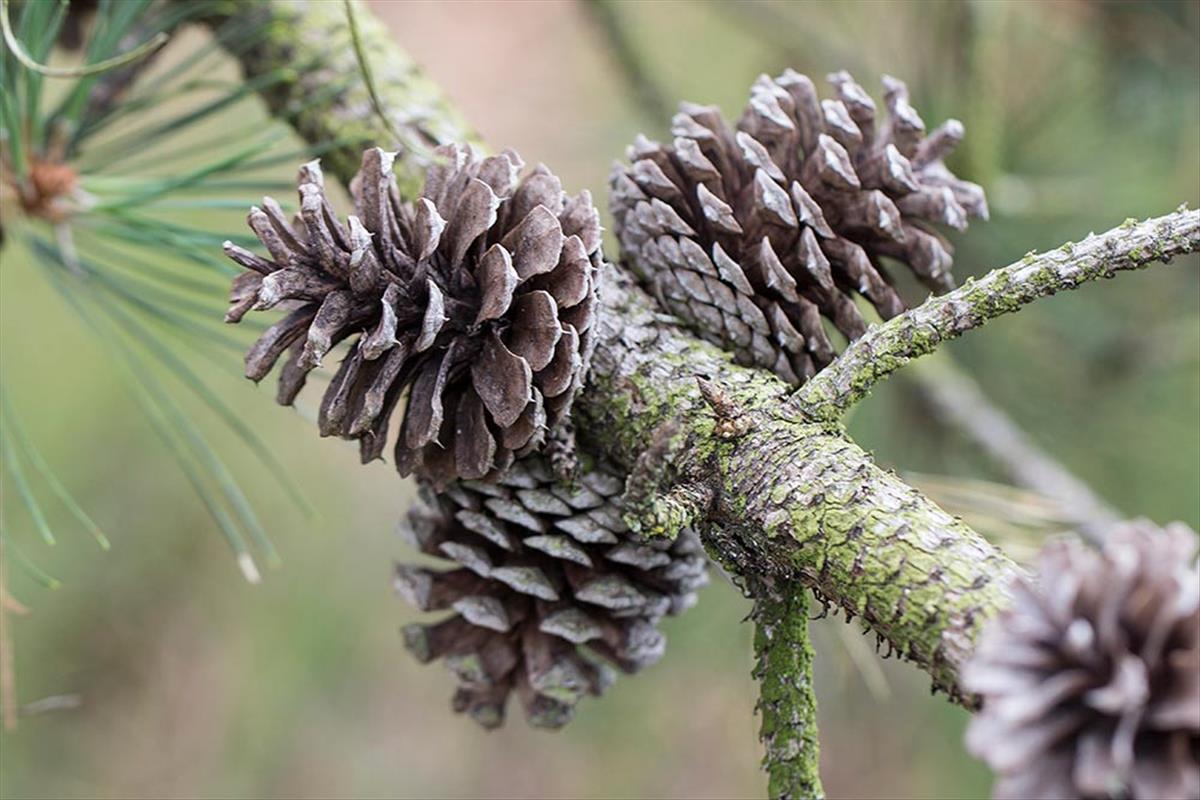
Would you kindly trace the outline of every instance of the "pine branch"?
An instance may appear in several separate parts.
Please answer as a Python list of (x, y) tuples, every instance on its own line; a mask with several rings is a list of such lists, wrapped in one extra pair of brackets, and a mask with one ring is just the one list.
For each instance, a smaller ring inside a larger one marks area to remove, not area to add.
[(754, 585), (756, 598), (754, 610), (756, 663), (754, 674), (760, 685), (759, 711), (762, 716), (760, 735), (765, 751), (763, 765), (768, 775), (768, 797), (780, 800), (820, 800), (824, 795), (819, 773), (819, 749), (816, 700), (813, 688), (813, 650), (808, 631), (809, 605), (806, 591), (800, 586), (775, 586), (760, 582)]
[(797, 392), (792, 406), (815, 419), (833, 420), (868, 394), (874, 385), (917, 357), (933, 352), (940, 344), (1002, 315), (1016, 311), (1034, 300), (1077, 287), (1090, 280), (1112, 277), (1119, 271), (1134, 270), (1200, 250), (1200, 211), (1180, 209), (1173, 213), (1138, 223), (1132, 220), (1100, 235), (1093, 234), (1079, 244), (1069, 243), (1052, 252), (1040, 255), (1029, 254), (1022, 260), (933, 299), (874, 328), (850, 345), (838, 358)]
[[(880, 378), (941, 340), (1044, 295), (1116, 271), (1196, 249), (1197, 221), (1194, 211), (1123, 229), (1008, 268), (880, 326), (840, 361), (832, 376), (796, 397), (775, 377), (730, 363), (730, 357), (670, 323), (624, 271), (613, 267), (604, 294), (591, 380), (574, 407), (580, 442), (631, 472), (630, 485), (640, 487), (635, 507), (648, 509), (647, 528), (660, 527), (667, 536), (680, 520), (692, 520), (704, 530), (709, 548), (744, 574), (802, 581), (825, 600), (864, 620), (892, 650), (929, 671), (937, 687), (970, 704), (958, 687), (958, 672), (984, 623), (1011, 602), (1007, 586), (1022, 571), (978, 534), (890, 472), (882, 470), (839, 428), (838, 413)], [(277, 35), (241, 60), (250, 76), (281, 66), (316, 63), (315, 78), (305, 71), (268, 101), (278, 110), (334, 68), (355, 71), (344, 20), (333, 18), (339, 4), (265, 0), (236, 14), (265, 14), (279, 22)], [(358, 16), (372, 42), (366, 47), (385, 107), (404, 115), (417, 97), (423, 129), (441, 132), (428, 141), (470, 136), (445, 99), (416, 70), (397, 70), (393, 65), (410, 63), (375, 20), (362, 10)], [(305, 138), (350, 131), (326, 160), (329, 172), (346, 182), (357, 169), (362, 140), (388, 140), (363, 89), (357, 101), (308, 106), (290, 117)], [(415, 176), (425, 165), (423, 153), (406, 149), (396, 160), (405, 175)], [(839, 380), (867, 376), (843, 389)], [(808, 412), (804, 400), (816, 402), (820, 412)]]
[[(1060, 504), (1080, 533), (1094, 540), (1100, 538), (1099, 530), (1116, 519), (1117, 514), (1083, 482), (1036, 444), (1002, 409), (990, 402), (968, 373), (956, 367), (947, 354), (940, 360), (936, 369), (914, 370), (911, 374), (924, 398), (934, 409), (937, 421), (962, 433), (977, 443), (1017, 484), (1053, 498)], [(614, 55), (614, 61), (627, 93), (648, 124), (659, 126), (671, 118), (673, 111), (661, 82), (654, 78), (650, 64), (635, 45), (615, 10), (612, 0), (582, 0), (582, 4), (594, 22), (596, 31)], [(743, 1), (730, 16), (741, 22), (748, 13), (751, 18), (768, 11)], [(759, 33), (778, 35), (778, 19), (772, 24), (758, 25)], [(731, 11), (723, 3), (718, 6), (725, 14)], [(795, 41), (788, 39), (785, 50), (793, 46)]]
[[(214, 25), (233, 15), (249, 25), (263, 25), (264, 33), (253, 47), (237, 55), (248, 75), (261, 75), (282, 67), (293, 71), (293, 80), (274, 83), (261, 93), (274, 115), (288, 117), (300, 135), (311, 144), (333, 144), (322, 157), (324, 169), (346, 180), (359, 168), (362, 151), (373, 144), (402, 150), (394, 166), (403, 192), (418, 186), (433, 157), (431, 147), (448, 142), (474, 142), (478, 138), (406, 52), (395, 45), (385, 25), (358, 2), (354, 2), (357, 38), (351, 28), (343, 4), (324, 0), (255, 0), (232, 5), (228, 15), (215, 15), (208, 21)], [(371, 78), (379, 104), (392, 116), (385, 123), (376, 113), (372, 93), (364, 80), (352, 81), (321, 105), (308, 102), (312, 96), (320, 96), (350, 76), (362, 74), (356, 53), (369, 56)], [(404, 140), (397, 142), (393, 131), (403, 134)]]

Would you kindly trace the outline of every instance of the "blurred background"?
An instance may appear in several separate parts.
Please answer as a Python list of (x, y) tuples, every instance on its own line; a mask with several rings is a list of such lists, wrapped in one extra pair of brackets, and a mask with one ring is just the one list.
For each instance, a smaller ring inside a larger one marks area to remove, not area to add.
[[(227, 432), (212, 428), (238, 482), (254, 500), (283, 560), (254, 587), (243, 579), (213, 523), (131, 398), (127, 381), (21, 250), (6, 249), (0, 276), (0, 359), (12, 408), (70, 490), (112, 539), (112, 551), (100, 553), (53, 503), (46, 506), (61, 543), (45, 548), (7, 483), (3, 508), (12, 538), (63, 586), (50, 591), (11, 568), (8, 589), (31, 613), (8, 616), (20, 701), (69, 707), (26, 716), (0, 740), (2, 797), (753, 797), (762, 795), (746, 600), (718, 577), (686, 616), (666, 622), (669, 650), (661, 663), (583, 705), (575, 721), (559, 734), (529, 730), (517, 714), (491, 735), (450, 711), (451, 676), (410, 659), (396, 632), (414, 616), (389, 590), (390, 562), (409, 555), (393, 532), (414, 491), (384, 463), (360, 468), (354, 446), (316, 437), (311, 421), (273, 405), (273, 388), (244, 382), (238, 355), (196, 368), (293, 473), (316, 513), (306, 516)], [(792, 67), (815, 77), (846, 68), (878, 99), (882, 72), (907, 80), (915, 105), (931, 128), (950, 115), (963, 120), (968, 134), (951, 167), (988, 190), (993, 219), (954, 237), (959, 280), (1120, 223), (1200, 202), (1200, 3), (964, 2), (795, 3), (790, 2), (575, 2), (373, 2), (371, 6), (491, 143), (553, 166), (570, 190), (586, 187), (603, 198), (609, 166), (638, 132), (665, 136), (671, 107), (680, 99), (717, 104), (736, 119), (754, 77)], [(1124, 513), (1200, 525), (1200, 272), (1193, 258), (1045, 301), (948, 347), (958, 364), (1045, 447)], [(990, 777), (960, 746), (966, 714), (929, 695), (927, 677), (910, 667), (874, 657), (873, 640), (836, 617), (816, 622), (824, 784), (831, 797), (985, 797)], [(852, 434), (885, 464), (935, 483), (1002, 477), (971, 442), (933, 422), (910, 381), (895, 380), (880, 388), (852, 419)], [(978, 522), (1001, 535), (1012, 527), (1002, 502)], [(214, 217), (241, 234), (244, 210), (215, 210)]]

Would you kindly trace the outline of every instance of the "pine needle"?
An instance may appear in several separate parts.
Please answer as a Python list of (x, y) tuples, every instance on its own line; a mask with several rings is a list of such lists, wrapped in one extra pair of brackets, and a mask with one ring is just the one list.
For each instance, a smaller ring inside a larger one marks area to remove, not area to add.
[[(27, 2), (11, 20), (4, 0), (5, 53), (0, 53), (0, 140), (6, 164), (20, 181), (27, 177), (33, 157), (57, 164), (60, 153), (79, 178), (69, 218), (46, 232), (63, 235), (57, 247), (38, 229), (43, 220), (20, 220), (38, 265), (116, 364), (131, 376), (128, 383), (144, 413), (234, 551), (239, 570), (252, 583), (260, 579), (256, 558), (272, 566), (280, 560), (248, 498), (190, 410), (194, 398), (250, 451), (304, 513), (313, 514), (311, 506), (276, 455), (197, 370), (191, 352), (227, 369), (228, 354), (246, 346), (222, 327), (227, 280), (239, 271), (221, 255), (221, 243), (229, 237), (249, 247), (252, 235), (228, 236), (230, 221), (265, 193), (294, 188), (273, 178), (255, 180), (253, 175), (278, 163), (309, 159), (324, 148), (280, 146), (288, 137), (281, 118), (247, 125), (244, 108), (259, 101), (255, 94), (305, 67), (299, 64), (246, 82), (222, 78), (221, 61), (261, 40), (263, 27), (229, 23), (168, 63), (155, 59), (149, 43), (164, 41), (182, 24), (206, 13), (208, 4), (126, 0), (100, 3), (83, 56), (84, 67), (46, 67), (67, 7), (63, 2)], [(35, 474), (102, 547), (108, 540), (63, 485), (5, 403), (2, 441), (5, 470), (42, 538), (52, 542), (55, 532), (37, 499)], [(332, 81), (304, 101), (305, 105), (326, 102), (357, 76)], [(73, 79), (54, 106), (44, 99), (43, 78)], [(50, 586), (57, 582), (30, 564), (30, 574)], [(11, 563), (26, 561), (10, 541)], [(97, 102), (96, 97), (120, 97), (117, 102)], [(148, 43), (128, 51), (130, 40)], [(218, 135), (209, 135), (211, 124), (220, 124)]]
[(46, 544), (52, 546), (56, 544), (56, 540), (42, 509), (25, 476), (23, 468), (10, 438), (7, 425), (1, 425), (0, 430), (0, 454), (9, 476), (37, 530)]
[(23, 429), (13, 411), (6, 393), (0, 390), (0, 426), (12, 433), (12, 441), (43, 479), (60, 501), (97, 543), (105, 551), (110, 550), (111, 544), (100, 528), (74, 499), (42, 456)]
[(164, 45), (170, 38), (164, 33), (160, 33), (148, 41), (126, 53), (109, 59), (82, 67), (54, 68), (39, 63), (31, 57), (13, 32), (9, 18), (8, 0), (0, 0), (0, 28), (3, 32), (4, 41), (16, 59), (28, 69), (40, 75), (55, 78), (80, 78), (98, 75), (143, 59)]

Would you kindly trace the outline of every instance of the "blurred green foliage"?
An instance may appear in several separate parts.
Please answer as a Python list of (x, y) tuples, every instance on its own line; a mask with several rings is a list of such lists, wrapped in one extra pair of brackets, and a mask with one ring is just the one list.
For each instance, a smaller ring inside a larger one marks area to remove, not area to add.
[[(10, 588), (33, 612), (12, 618), (21, 702), (67, 696), (76, 708), (28, 716), (0, 741), (0, 794), (4, 797), (458, 797), (745, 797), (761, 795), (746, 603), (719, 578), (691, 613), (668, 624), (668, 657), (645, 674), (622, 680), (559, 735), (529, 731), (519, 719), (490, 736), (449, 712), (450, 678), (409, 660), (395, 632), (411, 613), (388, 594), (389, 562), (404, 551), (391, 532), (412, 494), (386, 465), (361, 468), (352, 447), (318, 438), (309, 421), (273, 406), (272, 389), (240, 380), (240, 359), (232, 352), (193, 366), (286, 463), (318, 514), (307, 519), (248, 454), (233, 466), (273, 533), (284, 564), (253, 588), (242, 580), (208, 517), (146, 427), (122, 377), (24, 254), (6, 248), (0, 270), (0, 365), (11, 402), (67, 486), (113, 540), (108, 555), (70, 541), (44, 548), (7, 491), (7, 521), (64, 586), (52, 593), (14, 573)], [(955, 238), (959, 279), (1122, 222), (1200, 201), (1200, 4), (1184, 3), (881, 2), (877, 3), (620, 2), (613, 12), (664, 97), (716, 103), (735, 116), (755, 75), (791, 66), (815, 77), (846, 67), (872, 92), (882, 71), (904, 78), (928, 124), (954, 115), (966, 123), (967, 140), (953, 167), (989, 190), (994, 218)], [(1042, 444), (1124, 512), (1200, 525), (1200, 275), (1195, 258), (1036, 304), (949, 347), (958, 361)], [(602, 197), (607, 165), (640, 130), (661, 137), (668, 120), (647, 118), (630, 89), (605, 33), (576, 3), (376, 3), (375, 8), (495, 145), (511, 145)], [(983, 797), (990, 778), (960, 747), (964, 713), (929, 695), (923, 674), (888, 661), (876, 675), (872, 640), (835, 618), (815, 624), (825, 786), (832, 797)], [(892, 467), (951, 476), (998, 477), (973, 446), (933, 424), (911, 388), (899, 379), (879, 389), (854, 418), (853, 434)], [(208, 220), (241, 234), (241, 211), (212, 209)], [(69, 512), (51, 506), (51, 524), (69, 529)], [(215, 443), (231, 443), (229, 431), (212, 430)]]

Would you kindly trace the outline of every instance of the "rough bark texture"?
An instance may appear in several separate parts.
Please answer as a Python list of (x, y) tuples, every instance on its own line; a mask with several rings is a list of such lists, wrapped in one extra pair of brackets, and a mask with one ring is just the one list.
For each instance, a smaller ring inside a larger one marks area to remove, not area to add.
[[(649, 297), (618, 271), (603, 292), (600, 333), (590, 383), (577, 402), (574, 419), (582, 442), (630, 471), (627, 500), (631, 525), (646, 533), (673, 534), (691, 522), (705, 530), (710, 554), (744, 572), (799, 579), (825, 599), (864, 619), (891, 648), (929, 671), (936, 686), (961, 699), (956, 676), (983, 623), (1010, 602), (1006, 586), (1021, 570), (977, 534), (890, 472), (879, 468), (862, 449), (847, 439), (836, 418), (839, 410), (864, 394), (873, 383), (942, 340), (1035, 298), (1120, 268), (1130, 268), (1195, 247), (1195, 213), (1170, 216), (1170, 229), (1152, 220), (1013, 267), (921, 307), (867, 335), (828, 379), (812, 382), (802, 398), (789, 397), (786, 385), (764, 372), (735, 366), (726, 354), (686, 333), (657, 311)], [(269, 14), (278, 22), (276, 35), (241, 61), (249, 74), (312, 62), (294, 84), (267, 99), (278, 110), (335, 74), (357, 71), (339, 4), (277, 0), (245, 7), (241, 14)], [(385, 104), (432, 141), (471, 136), (446, 102), (367, 14), (358, 13)], [(299, 133), (312, 142), (340, 136), (343, 142), (324, 157), (328, 170), (346, 182), (357, 170), (364, 137), (388, 141), (364, 91), (356, 99), (306, 107), (291, 118)], [(397, 172), (414, 176), (426, 165), (421, 151), (403, 151), (397, 159)], [(822, 408), (819, 417), (806, 412), (804, 400)]]
[(937, 687), (958, 698), (955, 676), (983, 622), (1008, 603), (1006, 584), (1020, 570), (976, 533), (889, 472), (880, 468), (836, 426), (812, 423), (789, 408), (786, 385), (767, 373), (733, 365), (728, 355), (661, 320), (644, 293), (624, 282), (611, 282), (601, 296), (605, 306), (590, 384), (575, 408), (580, 438), (634, 471), (629, 480), (639, 496), (629, 498), (633, 524), (647, 534), (670, 535), (692, 520), (701, 520), (710, 552), (739, 573), (796, 577), (851, 615), (860, 616), (899, 654), (929, 670)]
[(781, 800), (818, 800), (825, 797), (819, 774), (819, 744), (817, 732), (817, 705), (813, 685), (813, 649), (808, 635), (809, 607), (807, 592), (800, 586), (786, 583), (773, 585), (760, 582), (755, 586), (756, 600), (753, 616), (756, 628), (754, 641), (756, 661), (754, 676), (760, 683), (759, 711), (761, 715), (760, 737), (765, 751), (763, 764), (768, 776), (768, 797)]
[(1053, 252), (1037, 255), (1030, 253), (1018, 262), (994, 271), (873, 328), (849, 346), (836, 362), (802, 387), (795, 397), (796, 406), (815, 418), (835, 418), (866, 395), (875, 384), (915, 358), (933, 351), (942, 343), (999, 316), (1016, 311), (1033, 300), (1077, 287), (1092, 279), (1113, 277), (1118, 271), (1134, 270), (1200, 249), (1200, 210), (1180, 209), (1171, 214), (1138, 222), (1132, 219), (1100, 235), (1092, 234), (1081, 243), (1067, 243)]

